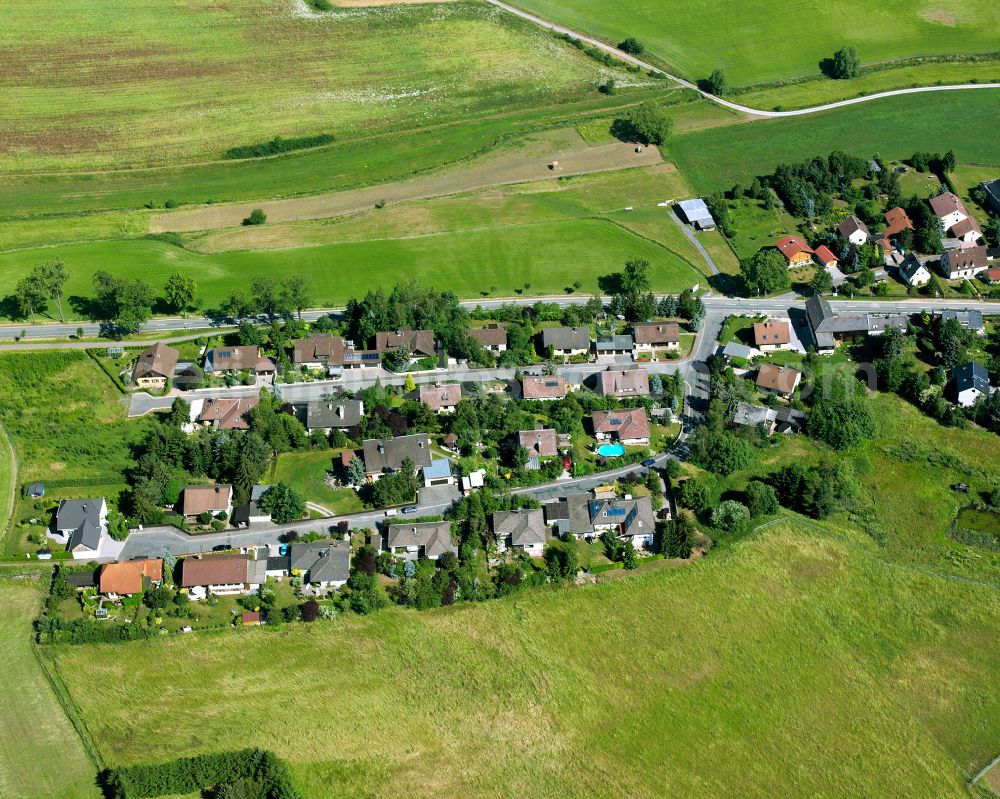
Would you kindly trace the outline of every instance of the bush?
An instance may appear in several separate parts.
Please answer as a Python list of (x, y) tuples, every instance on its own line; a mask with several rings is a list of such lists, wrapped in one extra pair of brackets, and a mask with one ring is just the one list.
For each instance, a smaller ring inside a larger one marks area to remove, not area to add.
[[(336, 138), (330, 134), (320, 134), (312, 136), (296, 137), (286, 139), (279, 136), (267, 142), (230, 148), (224, 154), (225, 159), (241, 159), (262, 157), (297, 150), (322, 146), (333, 142)], [(332, 8), (326, 0), (308, 0), (315, 10), (328, 10)]]
[(648, 144), (662, 145), (669, 136), (672, 130), (672, 121), (658, 104), (648, 101), (635, 108), (629, 110), (626, 116), (614, 120), (612, 127), (612, 134), (624, 141), (636, 141)]
[(245, 226), (263, 225), (266, 221), (266, 213), (260, 208), (256, 208), (251, 211), (249, 216), (243, 220), (242, 224)]
[(629, 37), (618, 44), (618, 49), (633, 56), (640, 56), (645, 52), (645, 48), (643, 44), (634, 37)]
[(736, 500), (725, 500), (712, 511), (712, 525), (732, 533), (739, 533), (744, 531), (750, 523), (750, 511), (746, 506)]

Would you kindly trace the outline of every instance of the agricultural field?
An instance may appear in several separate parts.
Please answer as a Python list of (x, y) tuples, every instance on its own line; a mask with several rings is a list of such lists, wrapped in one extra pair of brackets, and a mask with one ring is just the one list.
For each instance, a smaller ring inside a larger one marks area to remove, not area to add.
[(565, 26), (616, 43), (635, 35), (646, 46), (648, 55), (688, 79), (706, 78), (717, 66), (724, 69), (733, 85), (743, 85), (820, 73), (819, 61), (831, 57), (836, 49), (847, 44), (856, 46), (864, 64), (916, 56), (994, 52), (998, 48), (994, 31), (1000, 23), (1000, 8), (989, 0), (972, 0), (961, 5), (903, 0), (878, 8), (859, 0), (840, 0), (822, 5), (804, 0), (747, 0), (738, 4), (717, 0), (697, 0), (666, 10), (658, 0), (625, 0), (614, 4), (603, 0), (517, 0), (516, 5)]
[(273, 138), (330, 134), (342, 141), (511, 110), (557, 104), (593, 90), (607, 69), (538, 29), (484, 3), (474, 1), (340, 10), (315, 17), (292, 0), (249, 0), (233, 7), (210, 0), (194, 0), (180, 5), (132, 4), (119, 0), (69, 0), (58, 14), (39, 26), (36, 6), (26, 0), (7, 2), (0, 46), (7, 58), (0, 83), (5, 134), (0, 156), (0, 171), (9, 173), (144, 166), (218, 160), (230, 148), (267, 142)]
[(42, 672), (32, 648), (31, 620), (37, 613), (42, 601), (42, 589), (37, 581), (21, 579), (15, 581), (5, 574), (0, 579), (0, 605), (4, 610), (0, 617), (0, 648), (4, 653), (4, 680), (0, 682), (0, 773), (0, 794), (7, 799), (98, 799), (102, 795), (95, 783), (96, 767), (89, 759), (80, 740)]
[[(933, 96), (933, 102), (919, 95), (898, 97), (798, 118), (768, 120), (681, 134), (670, 139), (667, 150), (691, 185), (700, 192), (728, 189), (736, 183), (749, 184), (755, 176), (770, 174), (778, 163), (793, 163), (838, 149), (869, 158), (877, 152), (887, 160), (907, 158), (916, 151), (937, 151), (953, 149), (960, 163), (1000, 166), (1000, 138), (993, 133), (1000, 118), (1000, 89), (969, 92), (944, 92)], [(948, 125), (943, 120), (963, 118), (963, 125)]]
[[(994, 755), (1000, 662), (993, 633), (1000, 622), (1000, 604), (993, 589), (886, 564), (864, 536), (784, 522), (735, 543), (717, 556), (685, 568), (650, 572), (590, 588), (531, 592), (512, 599), (422, 613), (393, 609), (372, 616), (223, 636), (187, 636), (126, 645), (63, 647), (51, 653), (102, 754), (113, 764), (156, 760), (194, 753), (210, 742), (218, 749), (265, 744), (290, 762), (306, 797), (392, 796), (402, 782), (415, 797), (494, 796), (498, 785), (539, 797), (613, 795), (755, 796), (760, 795), (966, 797), (965, 777)], [(129, 724), (153, 699), (167, 707), (199, 707), (197, 727), (186, 714), (166, 714), (154, 725)], [(297, 689), (275, 704), (274, 689), (292, 669)], [(320, 703), (324, 709), (304, 732), (300, 718)]]

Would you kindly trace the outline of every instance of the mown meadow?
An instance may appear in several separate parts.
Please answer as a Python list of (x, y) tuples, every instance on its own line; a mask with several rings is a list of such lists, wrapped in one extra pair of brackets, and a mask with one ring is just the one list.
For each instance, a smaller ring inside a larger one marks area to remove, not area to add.
[(865, 64), (915, 56), (996, 51), (997, 40), (993, 32), (1000, 23), (1000, 8), (989, 0), (972, 0), (960, 6), (916, 0), (901, 0), (879, 7), (857, 0), (816, 3), (805, 0), (743, 0), (737, 4), (723, 0), (698, 0), (668, 7), (655, 0), (624, 0), (615, 4), (601, 0), (518, 0), (516, 5), (551, 20), (616, 43), (632, 35), (643, 41), (650, 55), (691, 80), (707, 77), (717, 66), (725, 69), (732, 84), (743, 85), (820, 73), (819, 62), (845, 44), (856, 46)]

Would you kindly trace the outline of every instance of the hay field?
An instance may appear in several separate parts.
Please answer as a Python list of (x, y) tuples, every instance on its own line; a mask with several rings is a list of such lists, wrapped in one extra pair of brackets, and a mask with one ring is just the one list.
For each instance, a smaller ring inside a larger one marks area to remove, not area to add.
[(112, 0), (68, 0), (41, 22), (37, 2), (8, 0), (0, 33), (0, 171), (9, 173), (177, 163), (218, 159), (230, 147), (301, 135), (330, 133), (342, 140), (416, 128), (456, 118), (476, 118), (515, 108), (552, 105), (596, 86), (602, 69), (594, 62), (530, 26), (477, 1), (343, 9), (313, 17), (297, 13), (293, 0), (187, 0), (171, 3)]
[[(328, 624), (177, 638), (111, 647), (66, 647), (55, 651), (56, 661), (102, 752), (112, 762), (132, 762), (249, 745), (268, 745), (288, 760), (309, 799), (407, 794), (416, 797), (684, 797), (851, 796), (967, 797), (963, 776), (975, 765), (990, 760), (997, 732), (1000, 653), (994, 645), (1000, 607), (996, 590), (889, 567), (862, 540), (782, 523), (684, 570), (653, 572), (589, 588), (534, 593), (513, 599), (419, 614), (394, 608), (370, 618), (347, 617)], [(149, 724), (141, 709), (171, 707)]]

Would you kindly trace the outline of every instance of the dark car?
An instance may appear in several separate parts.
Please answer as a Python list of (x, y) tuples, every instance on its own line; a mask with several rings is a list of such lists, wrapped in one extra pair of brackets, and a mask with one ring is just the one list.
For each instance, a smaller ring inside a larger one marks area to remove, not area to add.
[(655, 458), (649, 458), (641, 462), (642, 467), (651, 468), (655, 466), (656, 462)]
[(951, 490), (963, 493), (968, 493), (970, 489), (969, 485), (965, 483), (957, 483), (951, 485)]
[(416, 505), (411, 505), (403, 508), (402, 511), (405, 514), (409, 514), (416, 513), (418, 509)]

